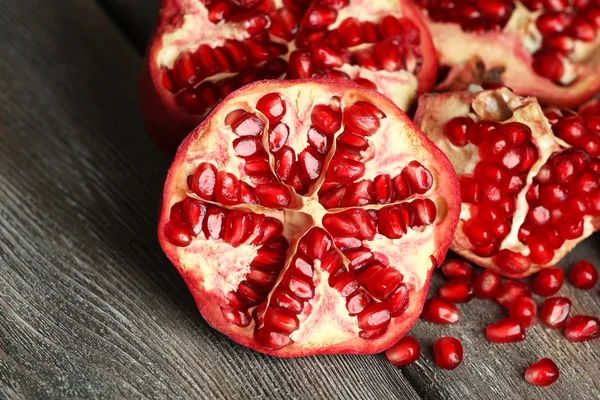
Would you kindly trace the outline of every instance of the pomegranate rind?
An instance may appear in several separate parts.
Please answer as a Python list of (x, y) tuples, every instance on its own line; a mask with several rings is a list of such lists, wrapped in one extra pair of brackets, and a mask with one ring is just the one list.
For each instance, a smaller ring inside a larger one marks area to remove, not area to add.
[[(458, 182), (450, 163), (443, 153), (428, 139), (419, 130), (402, 111), (383, 95), (348, 82), (328, 80), (300, 80), (296, 81), (261, 81), (246, 86), (233, 93), (214, 109), (204, 121), (186, 137), (179, 148), (167, 175), (163, 195), (158, 227), (158, 239), (166, 255), (182, 276), (194, 298), (201, 315), (214, 328), (225, 334), (237, 343), (260, 352), (281, 357), (293, 357), (320, 354), (346, 353), (352, 354), (381, 352), (390, 347), (411, 328), (421, 312), (428, 288), (432, 270), (443, 261), (455, 231), (460, 209), (460, 198)], [(386, 332), (381, 337), (365, 340), (356, 335), (349, 339), (324, 343), (297, 342), (278, 350), (267, 349), (257, 342), (252, 333), (254, 322), (245, 328), (232, 325), (223, 318), (218, 305), (223, 303), (224, 293), (218, 290), (205, 290), (201, 254), (191, 254), (184, 248), (173, 245), (165, 235), (165, 226), (170, 220), (171, 206), (182, 197), (181, 191), (187, 176), (194, 167), (188, 164), (201, 160), (202, 154), (197, 150), (207, 145), (206, 137), (210, 131), (218, 128), (227, 112), (244, 101), (245, 96), (273, 92), (284, 93), (293, 87), (300, 87), (303, 93), (323, 92), (346, 99), (355, 96), (366, 99), (375, 104), (390, 118), (395, 119), (408, 129), (399, 133), (398, 138), (413, 149), (415, 159), (427, 159), (429, 169), (440, 182), (434, 194), (446, 204), (443, 209), (438, 206), (438, 219), (440, 223), (433, 232), (433, 253), (430, 258), (431, 264), (422, 266), (418, 290), (409, 290), (409, 307), (403, 314), (393, 318)], [(190, 265), (189, 259), (195, 259), (196, 265)]]

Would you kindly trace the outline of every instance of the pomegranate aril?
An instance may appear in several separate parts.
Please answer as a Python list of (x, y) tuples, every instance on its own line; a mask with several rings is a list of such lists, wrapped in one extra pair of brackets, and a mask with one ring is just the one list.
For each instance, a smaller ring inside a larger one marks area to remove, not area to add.
[(450, 281), (441, 287), (438, 292), (440, 299), (453, 303), (462, 303), (471, 301), (474, 296), (473, 288), (470, 282), (458, 279), (455, 279)]
[(424, 194), (432, 187), (433, 183), (433, 179), (432, 175), (427, 168), (426, 168), (417, 161), (412, 161), (402, 170), (402, 175), (406, 181), (409, 186), (411, 193), (415, 193)]
[(436, 297), (431, 297), (425, 304), (421, 316), (426, 321), (438, 324), (456, 324), (460, 318), (460, 310), (453, 304)]
[(565, 30), (565, 29), (571, 22), (571, 15), (561, 11), (549, 11), (539, 16), (536, 21), (536, 26), (542, 35), (542, 36), (546, 36), (555, 33), (559, 33)]
[(247, 240), (251, 233), (250, 229), (252, 220), (249, 214), (245, 212), (235, 210), (228, 213), (224, 223), (223, 240), (227, 243), (234, 247), (238, 247)]
[(571, 268), (569, 272), (569, 279), (574, 286), (578, 288), (588, 290), (593, 288), (597, 284), (598, 280), (598, 273), (594, 266), (589, 262), (585, 260), (580, 260), (574, 264)]
[(238, 286), (236, 293), (240, 299), (246, 303), (248, 307), (251, 307), (258, 304), (263, 301), (265, 296), (256, 284), (253, 284), (247, 281), (242, 281)]
[(202, 229), (204, 234), (207, 239), (217, 240), (222, 238), (224, 227), (225, 225), (226, 211), (218, 207), (212, 206), (208, 206)]
[(302, 50), (295, 50), (290, 54), (289, 61), (289, 66), (290, 74), (292, 78), (301, 79), (311, 78), (313, 73), (313, 66), (312, 57), (309, 51)]
[(551, 328), (559, 328), (565, 325), (566, 322), (571, 309), (572, 303), (568, 298), (562, 297), (553, 297), (545, 300), (540, 311), (540, 318), (545, 325)]
[(411, 193), (410, 189), (407, 182), (405, 178), (400, 174), (393, 178), (392, 182), (393, 190), (396, 200), (401, 200), (407, 198)]
[(570, 36), (577, 40), (580, 40), (586, 42), (592, 41), (597, 37), (596, 28), (581, 15), (576, 15), (573, 19), (566, 31)]
[(326, 105), (316, 105), (312, 111), (311, 118), (311, 122), (313, 126), (325, 134), (331, 136), (335, 133), (340, 129), (341, 125), (342, 116), (339, 110), (335, 110), (331, 107)]
[(546, 268), (540, 271), (536, 277), (533, 282), (533, 286), (535, 293), (541, 296), (546, 297), (551, 296), (557, 293), (562, 286), (564, 281), (564, 272), (559, 268), (551, 267), (553, 268)]
[(298, 299), (291, 294), (279, 289), (277, 289), (273, 294), (271, 298), (271, 304), (275, 305), (288, 310), (295, 314), (299, 314), (302, 310), (304, 306), (304, 302)]
[(467, 135), (467, 131), (469, 127), (473, 124), (473, 120), (468, 117), (455, 117), (446, 123), (444, 127), (444, 133), (450, 142), (456, 146), (463, 147), (468, 143)]
[(305, 15), (302, 21), (301, 26), (305, 28), (310, 29), (318, 30), (326, 27), (331, 24), (336, 20), (337, 16), (337, 10), (316, 5), (311, 7)]
[(476, 272), (473, 266), (468, 262), (464, 260), (456, 258), (446, 259), (441, 266), (441, 270), (445, 277), (450, 280), (457, 279), (459, 280), (470, 281), (475, 278)]
[(360, 23), (356, 18), (347, 18), (339, 25), (338, 30), (342, 44), (345, 48), (349, 47), (356, 46), (362, 43), (362, 39)]
[(513, 279), (508, 279), (502, 286), (498, 291), (495, 298), (497, 302), (507, 309), (509, 308), (511, 303), (519, 298), (524, 297), (531, 297), (531, 291), (529, 287), (525, 282)]
[(239, 203), (240, 199), (240, 183), (236, 176), (230, 173), (222, 171), (218, 171), (216, 178), (215, 191), (216, 202), (226, 205), (230, 205)]
[(164, 228), (164, 232), (165, 236), (170, 243), (176, 246), (180, 247), (184, 247), (188, 246), (191, 242), (193, 237), (188, 227), (180, 223), (171, 221), (166, 224)]
[(345, 110), (343, 119), (346, 126), (356, 133), (369, 136), (374, 134), (380, 127), (381, 112), (370, 104), (362, 101), (358, 101)]
[(359, 290), (347, 299), (346, 306), (350, 316), (354, 316), (359, 314), (369, 306), (372, 302), (371, 297), (363, 290)]
[(383, 303), (376, 303), (369, 306), (364, 310), (358, 314), (357, 318), (358, 326), (361, 330), (368, 331), (375, 330), (384, 327), (390, 323), (391, 317), (387, 304)]
[(302, 238), (299, 244), (299, 250), (309, 257), (310, 260), (322, 259), (324, 255), (328, 252), (332, 244), (331, 240), (327, 234), (323, 229), (317, 228), (313, 228)]
[(486, 337), (490, 342), (497, 343), (506, 343), (519, 342), (525, 340), (525, 330), (518, 320), (511, 318), (507, 318), (492, 324), (491, 324), (486, 327)]
[(392, 295), (387, 298), (387, 302), (390, 309), (390, 313), (392, 317), (396, 317), (404, 313), (408, 307), (409, 303), (409, 294), (406, 285), (401, 284)]
[(262, 287), (270, 287), (277, 279), (277, 273), (272, 271), (267, 271), (259, 269), (251, 269), (249, 273), (246, 275), (246, 279), (253, 284)]
[(420, 350), (421, 348), (418, 340), (410, 336), (405, 336), (399, 340), (399, 341), (386, 351), (386, 359), (393, 365), (398, 366), (402, 366), (410, 364), (416, 361), (420, 356)]
[(265, 125), (264, 121), (254, 114), (247, 114), (246, 114), (233, 123), (231, 125), (232, 130), (236, 135), (241, 136), (258, 136), (262, 135)]
[(511, 274), (520, 274), (527, 270), (531, 266), (531, 262), (526, 257), (519, 253), (517, 253), (507, 249), (503, 249), (494, 256), (494, 260), (496, 264), (503, 272)]
[(473, 144), (478, 146), (494, 131), (503, 125), (496, 122), (488, 121), (478, 121), (471, 125), (467, 129), (467, 138), (469, 142)]
[(358, 179), (364, 175), (366, 168), (362, 162), (358, 161), (338, 155), (336, 155), (330, 162), (327, 175), (328, 175), (328, 180), (341, 183), (350, 183)]
[(256, 340), (263, 346), (270, 349), (276, 350), (281, 349), (293, 343), (292, 339), (285, 333), (281, 333), (268, 328), (262, 328), (256, 332)]
[(463, 226), (463, 230), (465, 234), (471, 243), (475, 246), (486, 246), (492, 243), (494, 239), (493, 235), (490, 229), (482, 225), (474, 219), (470, 219), (465, 222)]
[(556, 83), (560, 82), (565, 70), (565, 68), (561, 59), (557, 54), (541, 52), (539, 52), (534, 55), (532, 67), (537, 74), (550, 80)]
[(591, 316), (575, 315), (568, 322), (565, 328), (565, 337), (572, 342), (580, 342), (595, 339), (600, 337), (600, 319)]
[(404, 207), (400, 205), (398, 206), (390, 206), (382, 208), (379, 213), (378, 224), (378, 232), (390, 239), (398, 239), (402, 237), (406, 234), (407, 230), (406, 222), (402, 211)]
[(508, 149), (508, 140), (504, 134), (497, 130), (498, 131), (491, 132), (483, 141), (479, 147), (479, 155), (481, 160), (488, 161), (500, 161), (505, 153)]
[(271, 208), (286, 208), (292, 203), (292, 194), (288, 188), (288, 187), (278, 183), (270, 183), (268, 184), (261, 184), (256, 186), (255, 189), (256, 195), (263, 206)]
[(368, 282), (367, 281), (366, 287), (370, 294), (377, 299), (381, 300), (385, 300), (395, 292), (402, 283), (403, 275), (392, 267), (386, 267), (376, 272)]
[(269, 93), (259, 99), (256, 105), (257, 110), (267, 117), (269, 123), (273, 126), (280, 122), (286, 112), (286, 104), (279, 94), (275, 93)]
[(453, 337), (445, 336), (435, 341), (433, 348), (435, 361), (440, 368), (448, 370), (454, 370), (459, 366), (463, 358), (463, 347), (461, 342), (457, 339)]
[(314, 128), (310, 128), (307, 134), (309, 143), (312, 147), (314, 149), (320, 154), (325, 155), (329, 150), (331, 146), (331, 138), (323, 134)]
[(245, 327), (249, 325), (251, 321), (251, 317), (246, 310), (242, 310), (227, 306), (223, 306), (220, 308), (224, 319), (226, 319), (228, 322), (240, 327)]
[(525, 372), (525, 377), (526, 381), (533, 385), (542, 386), (548, 386), (557, 381), (559, 377), (559, 371), (557, 365), (550, 359), (546, 358), (542, 358), (528, 367)]
[(202, 230), (203, 223), (206, 213), (206, 205), (200, 202), (189, 197), (187, 197), (183, 200), (182, 209), (182, 219), (184, 223), (191, 231), (195, 235), (199, 234)]
[(475, 204), (479, 202), (481, 198), (481, 187), (479, 182), (471, 177), (467, 176), (461, 176), (459, 179), (461, 191), (461, 198), (464, 203), (468, 203)]
[(286, 283), (284, 284), (294, 296), (302, 300), (306, 300), (311, 299), (314, 295), (314, 284), (305, 277), (301, 276), (294, 275), (289, 277)]
[(353, 273), (349, 272), (345, 272), (335, 276), (330, 276), (329, 281), (329, 285), (334, 288), (339, 292), (342, 297), (347, 297), (351, 295), (356, 292), (359, 288), (359, 284), (355, 277)]
[(513, 319), (517, 321), (525, 328), (527, 328), (533, 325), (537, 311), (537, 306), (535, 302), (530, 298), (526, 297), (521, 297), (511, 303), (509, 309), (509, 316)]
[(373, 179), (373, 183), (374, 197), (378, 204), (387, 204), (391, 202), (394, 195), (392, 184), (392, 180), (389, 174), (381, 174), (383, 175), (378, 175)]
[[(432, 200), (428, 199), (419, 199), (415, 200), (404, 207), (404, 210), (408, 210), (412, 215), (412, 221), (406, 224), (409, 226), (413, 227), (421, 227), (431, 225), (435, 221), (437, 214), (437, 209), (435, 204)], [(406, 211), (405, 216), (406, 218)]]
[(291, 333), (299, 328), (299, 321), (297, 317), (286, 311), (282, 309), (278, 309), (274, 307), (269, 307), (265, 313), (263, 318), (264, 325), (276, 331), (284, 333)]

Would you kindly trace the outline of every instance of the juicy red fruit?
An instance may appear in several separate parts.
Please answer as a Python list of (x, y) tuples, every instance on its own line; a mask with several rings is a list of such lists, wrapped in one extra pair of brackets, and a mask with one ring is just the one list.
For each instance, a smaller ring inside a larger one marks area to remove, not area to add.
[(462, 344), (457, 338), (446, 336), (437, 340), (434, 344), (434, 356), (436, 364), (442, 369), (453, 370), (459, 366), (463, 358), (463, 348)]
[(525, 376), (526, 381), (533, 385), (542, 386), (548, 386), (557, 381), (559, 377), (559, 371), (557, 365), (550, 359), (546, 358), (542, 358), (536, 362), (531, 365), (526, 369)]
[(410, 364), (416, 361), (420, 356), (420, 343), (414, 337), (406, 336), (399, 340), (396, 344), (386, 351), (386, 359), (392, 364), (396, 366), (402, 366)]
[(590, 316), (576, 315), (570, 318), (565, 328), (565, 335), (568, 340), (572, 342), (580, 342), (595, 339), (600, 337), (600, 319)]
[[(164, 250), (185, 279), (203, 316), (210, 324), (240, 344), (265, 353), (284, 357), (324, 353), (372, 353), (386, 350), (408, 330), (421, 312), (432, 268), (443, 260), (457, 221), (459, 209), (458, 187), (447, 161), (418, 131), (391, 101), (361, 87), (332, 81), (266, 81), (248, 86), (230, 96), (184, 142), (170, 170), (165, 187), (158, 237)], [(374, 173), (390, 176), (391, 186), (378, 185), (389, 192), (385, 202), (373, 195)], [(350, 134), (365, 140), (346, 140)]]
[(516, 300), (522, 297), (531, 297), (531, 291), (529, 287), (525, 282), (511, 279), (508, 279), (502, 286), (499, 290), (496, 296), (496, 301), (504, 307), (509, 308), (512, 303)]
[(596, 269), (589, 261), (582, 260), (575, 263), (571, 268), (569, 272), (569, 279), (574, 286), (578, 288), (588, 290), (594, 287), (598, 281), (598, 273)]
[(537, 310), (537, 306), (535, 302), (530, 298), (526, 297), (521, 297), (510, 304), (509, 310), (509, 314), (511, 318), (519, 322), (522, 327), (527, 328), (533, 325), (536, 316)]
[(541, 296), (546, 297), (551, 296), (555, 294), (559, 291), (563, 284), (564, 280), (564, 274), (563, 270), (559, 268), (554, 267), (552, 268), (548, 268), (543, 270), (538, 273), (533, 282), (533, 286), (535, 293)]
[(487, 326), (485, 331), (486, 337), (490, 342), (502, 344), (505, 343), (519, 342), (525, 340), (525, 329), (517, 319), (511, 318), (507, 318)]
[(441, 270), (445, 277), (450, 280), (455, 279), (467, 281), (471, 281), (476, 276), (476, 272), (473, 266), (468, 262), (464, 260), (456, 258), (452, 258), (444, 261), (444, 262), (441, 266)]
[(451, 303), (436, 297), (431, 297), (425, 304), (421, 316), (426, 321), (438, 324), (456, 324), (459, 320), (461, 315), (460, 311), (455, 305)]
[(457, 279), (455, 279), (450, 281), (444, 285), (440, 288), (438, 294), (441, 299), (453, 303), (462, 303), (471, 301), (474, 296), (473, 287), (471, 283), (469, 282)]
[(473, 284), (474, 293), (476, 297), (483, 299), (489, 299), (496, 298), (497, 293), (501, 289), (502, 285), (502, 281), (500, 275), (493, 271), (489, 270), (484, 270), (474, 279)]
[(554, 328), (559, 328), (565, 325), (571, 309), (572, 303), (568, 298), (560, 297), (553, 297), (545, 300), (540, 311), (540, 318), (547, 327)]

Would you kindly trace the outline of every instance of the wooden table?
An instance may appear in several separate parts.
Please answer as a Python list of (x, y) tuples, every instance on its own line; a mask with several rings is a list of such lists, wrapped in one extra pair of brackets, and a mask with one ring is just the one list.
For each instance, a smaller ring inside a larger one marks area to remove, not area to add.
[[(88, 0), (2, 0), (0, 10), (0, 399), (104, 398), (311, 399), (419, 399), (589, 399), (600, 398), (600, 341), (570, 344), (558, 330), (549, 330), (537, 325), (528, 330), (528, 339), (520, 344), (492, 345), (483, 338), (484, 326), (502, 315), (494, 302), (475, 301), (461, 307), (464, 316), (458, 326), (444, 327), (419, 321), (410, 332), (423, 343), (423, 357), (411, 366), (399, 369), (387, 363), (384, 356), (325, 356), (295, 359), (270, 358), (237, 345), (209, 327), (200, 316), (185, 285), (158, 247), (155, 232), (158, 203), (168, 161), (147, 137), (137, 105), (136, 86), (143, 45), (147, 39), (158, 1), (115, 0), (96, 2)], [(456, 371), (439, 370), (431, 360), (431, 345), (437, 337), (448, 334), (460, 338), (465, 346), (465, 361)], [(526, 384), (522, 371), (530, 363), (545, 355), (554, 358), (562, 373), (559, 382), (546, 389)], [(600, 315), (599, 288), (584, 293), (567, 284), (560, 292), (575, 299), (574, 312)], [(599, 236), (584, 243), (563, 262), (564, 266), (583, 256), (600, 263)], [(434, 276), (433, 290), (443, 282), (439, 273)]]

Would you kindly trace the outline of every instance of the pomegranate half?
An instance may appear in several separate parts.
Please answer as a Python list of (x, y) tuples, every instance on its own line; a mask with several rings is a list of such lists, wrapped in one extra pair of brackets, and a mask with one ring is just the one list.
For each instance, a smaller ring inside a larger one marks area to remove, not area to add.
[(421, 311), (433, 267), (442, 262), (455, 231), (460, 209), (458, 182), (449, 161), (387, 97), (357, 85), (337, 80), (271, 81), (253, 83), (229, 95), (182, 143), (171, 166), (165, 183), (158, 233), (163, 250), (182, 275), (208, 323), (237, 342), (258, 351), (279, 356), (301, 356), (322, 353), (376, 353), (387, 349), (409, 330)]
[(160, 147), (172, 154), (185, 136), (202, 121), (212, 108), (233, 91), (248, 83), (263, 79), (278, 79), (331, 78), (354, 81), (362, 85), (379, 91), (394, 100), (399, 107), (405, 110), (411, 105), (417, 94), (429, 91), (435, 83), (437, 60), (431, 38), (417, 8), (408, 0), (268, 0), (162, 0), (157, 26), (149, 45), (140, 84), (140, 101), (150, 134)]
[(592, 141), (600, 138), (600, 131), (593, 122), (577, 116), (566, 117), (558, 111), (546, 110), (549, 121), (535, 98), (517, 96), (505, 87), (497, 90), (468, 91), (421, 96), (415, 119), (417, 124), (449, 157), (459, 177), (463, 202), (458, 232), (451, 247), (456, 252), (481, 266), (493, 269), (504, 276), (518, 278), (523, 277), (555, 264), (578, 243), (596, 231), (600, 225), (600, 161), (594, 157), (600, 154), (600, 147), (588, 146)]
[(464, 90), (469, 84), (490, 81), (504, 84), (520, 95), (532, 95), (538, 97), (541, 103), (563, 107), (575, 107), (594, 96), (600, 89), (600, 0), (418, 0), (423, 10), (443, 67), (447, 67), (448, 73), (438, 88), (448, 90)]

